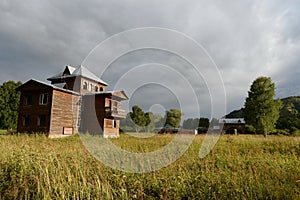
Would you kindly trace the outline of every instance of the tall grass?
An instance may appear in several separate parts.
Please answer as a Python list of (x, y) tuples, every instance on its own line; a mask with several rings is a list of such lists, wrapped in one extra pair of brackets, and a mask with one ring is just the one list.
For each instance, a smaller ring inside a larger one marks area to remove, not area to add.
[[(197, 136), (193, 143), (184, 155), (172, 164), (160, 170), (144, 174), (132, 174), (118, 171), (107, 167), (88, 154), (78, 136), (58, 139), (51, 139), (41, 136), (16, 136), (6, 135), (0, 137), (0, 199), (99, 199), (197, 199), (201, 198), (218, 199), (300, 199), (300, 137), (284, 137), (272, 136), (265, 138), (258, 136), (222, 136), (212, 152), (202, 160), (197, 156), (204, 136)], [(111, 139), (117, 145), (127, 150), (138, 152), (146, 152), (155, 150), (168, 143), (174, 137), (170, 135), (159, 135), (152, 138), (144, 139), (123, 135), (119, 139)]]

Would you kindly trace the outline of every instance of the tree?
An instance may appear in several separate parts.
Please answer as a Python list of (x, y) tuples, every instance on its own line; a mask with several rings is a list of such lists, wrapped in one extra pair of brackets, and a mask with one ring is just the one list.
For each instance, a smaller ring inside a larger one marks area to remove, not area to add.
[(0, 87), (0, 128), (4, 129), (11, 128), (16, 129), (17, 125), (18, 116), (18, 112), (20, 99), (20, 92), (17, 92), (16, 89), (18, 87), (22, 84), (21, 82), (7, 81), (9, 82), (4, 82)]
[(199, 124), (198, 127), (207, 128), (209, 127), (209, 120), (210, 119), (206, 118), (201, 117), (199, 120)]
[(199, 118), (189, 118), (185, 120), (184, 119), (182, 127), (185, 129), (197, 129), (199, 124)]
[(152, 112), (148, 112), (146, 113), (145, 114), (146, 123), (145, 125), (147, 129), (147, 132), (151, 132), (155, 130), (155, 121), (154, 114)]
[(216, 118), (212, 118), (210, 124), (211, 127), (218, 126), (220, 125), (219, 120)]
[(181, 118), (183, 114), (180, 110), (176, 109), (171, 109), (168, 111), (166, 111), (166, 126), (167, 124), (175, 128), (178, 128), (180, 126)]
[(132, 107), (132, 112), (130, 112), (130, 116), (132, 120), (135, 124), (135, 127), (137, 133), (141, 127), (145, 127), (147, 123), (147, 119), (146, 119), (144, 111), (137, 105), (136, 105)]
[(282, 104), (280, 100), (274, 100), (275, 92), (275, 85), (272, 81), (270, 77), (259, 77), (253, 82), (248, 93), (248, 97), (246, 99), (244, 112), (246, 124), (251, 125), (255, 128), (257, 133), (261, 133), (265, 136), (273, 131), (275, 127), (276, 122), (279, 117), (280, 111)]
[(135, 125), (130, 116), (130, 112), (129, 114), (128, 112), (125, 119), (121, 119), (120, 122), (120, 129), (125, 132), (131, 132), (135, 130)]
[(164, 126), (165, 125), (165, 121), (166, 121), (165, 117), (163, 117), (159, 114), (154, 114), (153, 118), (154, 117), (155, 128), (160, 128)]

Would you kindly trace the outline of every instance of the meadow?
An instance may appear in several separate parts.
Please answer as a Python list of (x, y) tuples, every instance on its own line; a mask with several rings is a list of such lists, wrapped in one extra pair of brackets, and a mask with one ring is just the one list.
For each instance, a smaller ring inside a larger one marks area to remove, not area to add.
[[(92, 157), (83, 146), (78, 136), (72, 136), (67, 138), (51, 139), (36, 135), (31, 136), (23, 135), (0, 135), (0, 199), (300, 199), (300, 137), (272, 136), (265, 137), (258, 135), (223, 135), (220, 139), (211, 153), (201, 160), (198, 156), (199, 151), (204, 135), (197, 136), (192, 144), (182, 157), (172, 164), (154, 172), (137, 174), (123, 172), (109, 168)], [(119, 138), (110, 140), (125, 149), (136, 152), (146, 152), (162, 147), (175, 137), (171, 135), (159, 135), (146, 139), (136, 138), (123, 134)]]

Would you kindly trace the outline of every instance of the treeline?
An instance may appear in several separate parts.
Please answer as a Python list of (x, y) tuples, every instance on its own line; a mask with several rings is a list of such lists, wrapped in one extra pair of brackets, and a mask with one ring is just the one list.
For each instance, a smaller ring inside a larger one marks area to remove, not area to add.
[[(121, 131), (128, 132), (153, 132), (156, 130), (162, 129), (166, 127), (175, 129), (180, 127), (181, 120), (183, 113), (178, 109), (171, 109), (167, 111), (163, 117), (159, 114), (155, 114), (151, 112), (144, 112), (138, 105), (132, 106), (132, 112), (128, 113), (125, 119), (121, 119), (120, 123), (120, 127)], [(208, 118), (189, 118), (184, 120), (181, 128), (186, 129), (197, 129), (201, 132), (206, 132), (208, 128), (210, 123)]]
[(178, 128), (180, 125), (181, 119), (183, 115), (183, 113), (178, 109), (171, 109), (167, 111), (166, 112), (164, 116), (150, 112), (146, 112), (146, 113), (137, 105), (136, 105), (132, 107), (132, 112), (128, 113), (125, 119), (121, 119), (120, 123), (120, 127), (121, 131), (128, 132), (134, 132), (132, 131), (139, 132), (141, 131), (146, 132), (152, 132), (167, 125), (174, 128)]

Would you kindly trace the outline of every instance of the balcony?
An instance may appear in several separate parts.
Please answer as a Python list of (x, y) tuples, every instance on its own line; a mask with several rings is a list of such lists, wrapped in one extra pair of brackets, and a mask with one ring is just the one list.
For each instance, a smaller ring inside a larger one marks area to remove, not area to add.
[(126, 115), (125, 110), (121, 109), (117, 107), (106, 107), (105, 109), (105, 113), (107, 117), (110, 116), (117, 118), (126, 118)]

